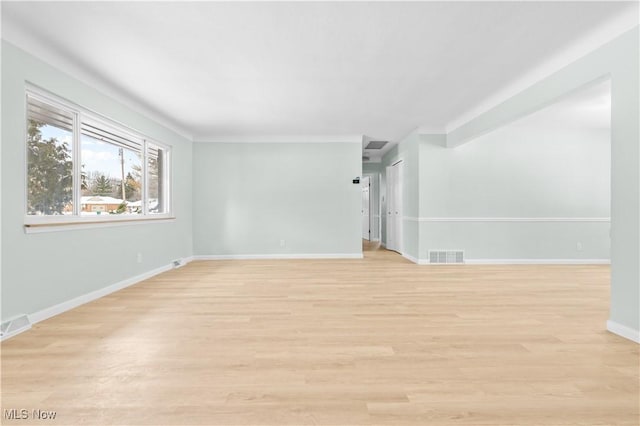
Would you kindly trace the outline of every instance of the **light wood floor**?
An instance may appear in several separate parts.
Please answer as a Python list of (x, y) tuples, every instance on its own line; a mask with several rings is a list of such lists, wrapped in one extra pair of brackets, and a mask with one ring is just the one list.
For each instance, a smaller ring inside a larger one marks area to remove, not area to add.
[(197, 261), (36, 325), (32, 330), (2, 343), (2, 408), (57, 410), (56, 421), (2, 421), (6, 424), (97, 424), (158, 425), (174, 424), (329, 425), (637, 425), (639, 421), (639, 345), (604, 331), (608, 308), (609, 270), (604, 266), (417, 266), (393, 253), (368, 245), (364, 260)]

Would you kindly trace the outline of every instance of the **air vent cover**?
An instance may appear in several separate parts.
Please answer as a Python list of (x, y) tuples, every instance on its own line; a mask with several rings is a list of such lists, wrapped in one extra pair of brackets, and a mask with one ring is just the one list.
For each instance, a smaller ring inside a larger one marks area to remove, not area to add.
[(13, 318), (2, 323), (0, 327), (0, 340), (3, 340), (13, 336), (27, 330), (31, 328), (31, 323), (27, 315), (20, 315), (20, 316)]
[(464, 251), (460, 250), (429, 250), (429, 262), (432, 264), (464, 264)]
[(372, 150), (378, 150), (383, 148), (388, 142), (389, 141), (370, 141), (366, 147), (365, 148), (365, 149)]

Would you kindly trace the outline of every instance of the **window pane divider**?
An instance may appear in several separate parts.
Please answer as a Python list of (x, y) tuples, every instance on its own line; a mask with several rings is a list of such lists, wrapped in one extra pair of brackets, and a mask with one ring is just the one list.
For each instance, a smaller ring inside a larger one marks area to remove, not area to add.
[(143, 216), (148, 216), (148, 194), (149, 192), (147, 175), (148, 173), (148, 158), (149, 160), (148, 144), (147, 140), (143, 140), (143, 154), (142, 177), (142, 185), (141, 183), (142, 191), (142, 208)]
[(80, 127), (81, 115), (78, 113), (74, 113), (72, 144), (72, 162), (73, 178), (72, 183), (73, 193), (72, 198), (73, 216), (80, 216), (82, 207), (81, 204), (82, 170), (80, 146), (80, 132), (79, 134)]

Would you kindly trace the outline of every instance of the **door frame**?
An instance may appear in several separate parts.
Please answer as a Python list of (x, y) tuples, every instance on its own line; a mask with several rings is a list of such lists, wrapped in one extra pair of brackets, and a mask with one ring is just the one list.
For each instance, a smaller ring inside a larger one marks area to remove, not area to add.
[[(405, 165), (403, 157), (399, 157), (388, 166), (385, 167), (385, 177), (386, 211), (385, 213), (387, 218), (385, 223), (386, 233), (385, 245), (388, 250), (395, 251), (400, 254), (403, 254), (404, 239), (402, 234), (404, 226), (403, 221), (404, 214), (403, 209), (404, 205), (404, 189), (403, 174)], [(396, 217), (395, 221), (399, 221), (399, 226), (396, 226), (393, 232), (394, 234), (394, 242), (393, 247), (389, 247), (389, 236), (390, 222), (389, 217), (391, 213), (389, 209), (391, 204), (389, 195), (391, 191), (389, 190), (390, 186), (390, 180), (387, 171), (400, 164), (402, 163), (401, 167), (398, 169), (400, 176), (400, 193), (399, 191), (401, 205), (399, 210), (400, 215)], [(400, 237), (397, 235), (398, 227), (400, 231)]]
[[(372, 205), (371, 198), (371, 176), (369, 175), (364, 175), (363, 173), (361, 181), (361, 190), (363, 185), (363, 181), (366, 179), (368, 183), (368, 236), (367, 241), (372, 241), (372, 231), (371, 208), (371, 203)], [(361, 226), (362, 228), (362, 224), (361, 222)], [(362, 204), (362, 199), (361, 202)]]

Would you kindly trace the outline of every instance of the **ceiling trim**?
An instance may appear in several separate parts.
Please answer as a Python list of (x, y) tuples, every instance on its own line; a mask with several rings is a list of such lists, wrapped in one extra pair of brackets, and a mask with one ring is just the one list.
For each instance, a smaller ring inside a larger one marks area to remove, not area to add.
[(638, 26), (639, 19), (633, 12), (638, 10), (634, 9), (609, 20), (552, 57), (535, 68), (523, 75), (513, 83), (494, 93), (476, 106), (452, 120), (446, 126), (446, 131), (441, 133), (449, 133), (487, 112), (500, 104), (525, 90), (540, 81), (595, 50), (626, 32)]
[(427, 126), (419, 126), (417, 130), (418, 134), (445, 134), (447, 133), (446, 129), (441, 127)]
[(193, 140), (194, 143), (355, 143), (362, 144), (362, 135), (292, 135), (288, 134), (278, 135), (258, 135), (233, 135), (223, 136), (219, 135), (208, 137), (198, 137)]
[(95, 74), (88, 71), (74, 60), (66, 57), (53, 46), (49, 46), (30, 33), (23, 30), (20, 25), (14, 25), (12, 20), (3, 21), (2, 40), (11, 44), (64, 73), (71, 77), (76, 79), (115, 101), (183, 137), (192, 142), (194, 136), (188, 130), (171, 119), (157, 112), (128, 95), (125, 91), (119, 89), (111, 83)]

